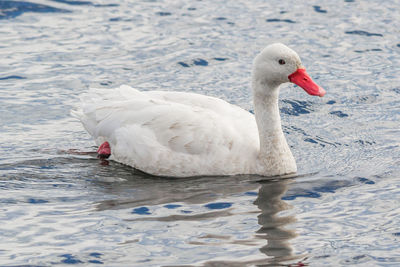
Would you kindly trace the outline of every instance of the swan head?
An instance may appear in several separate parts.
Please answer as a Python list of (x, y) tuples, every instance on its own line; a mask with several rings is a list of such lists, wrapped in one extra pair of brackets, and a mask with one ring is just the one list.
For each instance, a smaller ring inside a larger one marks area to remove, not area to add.
[[(277, 91), (280, 84), (288, 82), (291, 82), (296, 84), (305, 90), (308, 94), (322, 97), (326, 94), (325, 90), (316, 84), (307, 73), (301, 62), (300, 58), (296, 52), (281, 43), (277, 43), (266, 46), (256, 57), (253, 64), (253, 84), (254, 82), (253, 88), (260, 93), (268, 94)], [(256, 85), (262, 85), (260, 86), (254, 86)]]

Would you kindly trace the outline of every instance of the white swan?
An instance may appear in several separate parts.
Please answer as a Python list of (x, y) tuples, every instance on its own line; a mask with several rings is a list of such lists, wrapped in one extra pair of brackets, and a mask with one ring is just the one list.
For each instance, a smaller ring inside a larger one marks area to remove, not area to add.
[(115, 89), (91, 89), (88, 93), (83, 95), (80, 109), (72, 112), (83, 124), (99, 145), (103, 143), (99, 150), (101, 154), (111, 154), (111, 159), (154, 175), (181, 177), (205, 175), (221, 175), (254, 174), (269, 176), (280, 175), (297, 172), (296, 164), (282, 131), (278, 104), (279, 88), (280, 84), (290, 81), (300, 86), (311, 95), (323, 96), (325, 91), (311, 80), (304, 68), (297, 53), (282, 44), (277, 43), (267, 46), (253, 61), (252, 82), (255, 116), (243, 109), (216, 98), (192, 93), (153, 91), (142, 92), (125, 85)]

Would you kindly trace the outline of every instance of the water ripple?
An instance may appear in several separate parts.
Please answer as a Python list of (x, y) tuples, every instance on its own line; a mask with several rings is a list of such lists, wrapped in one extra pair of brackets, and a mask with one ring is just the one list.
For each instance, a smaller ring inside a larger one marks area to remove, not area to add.
[(0, 3), (0, 19), (5, 19), (14, 18), (21, 15), (26, 12), (49, 13), (65, 13), (70, 12), (70, 11), (45, 5), (28, 2), (16, 1), (11, 1), (1, 0)]
[(296, 23), (296, 22), (290, 19), (280, 19), (274, 18), (272, 19), (266, 19), (266, 22), (279, 22), (292, 23)]
[[(400, 114), (398, 73), (400, 64), (398, 5), (397, 1), (332, 1), (292, 3), (281, 1), (176, 1), (118, 1), (106, 3), (88, 0), (62, 0), (29, 2), (0, 0), (1, 37), (0, 116), (0, 210), (1, 266), (95, 265), (134, 266), (195, 265), (212, 266), (283, 266), (389, 265), (398, 266), (400, 147), (398, 124)], [(284, 131), (298, 166), (298, 176), (268, 178), (248, 175), (235, 177), (201, 177), (186, 179), (160, 179), (111, 161), (106, 163), (96, 158), (96, 147), (81, 125), (70, 117), (69, 112), (79, 101), (79, 95), (90, 87), (113, 88), (125, 83), (142, 90), (173, 90), (200, 93), (221, 98), (249, 110), (253, 110), (250, 77), (253, 58), (265, 45), (277, 41), (285, 43), (296, 50), (313, 79), (328, 91), (324, 98), (311, 97), (295, 86), (282, 85), (280, 106)]]
[(359, 30), (355, 30), (353, 31), (348, 31), (344, 32), (347, 34), (351, 34), (365, 36), (369, 37), (372, 36), (378, 36), (383, 37), (383, 35), (379, 33), (372, 33), (365, 31)]

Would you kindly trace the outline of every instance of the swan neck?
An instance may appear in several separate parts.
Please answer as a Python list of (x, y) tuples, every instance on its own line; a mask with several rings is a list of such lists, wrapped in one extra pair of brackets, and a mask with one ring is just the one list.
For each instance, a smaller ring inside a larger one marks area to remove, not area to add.
[(279, 91), (278, 87), (272, 89), (270, 88), (265, 88), (262, 90), (254, 90), (254, 101), (255, 115), (259, 131), (261, 147), (265, 146), (270, 143), (270, 141), (278, 136), (280, 137), (280, 133), (282, 133), (281, 122), (278, 100), (279, 96)]
[(281, 123), (278, 100), (279, 98), (279, 86), (271, 87), (265, 84), (253, 84), (254, 94), (254, 100), (255, 116), (259, 132), (260, 144), (260, 158), (280, 158), (280, 155), (287, 153), (291, 153), (283, 133)]

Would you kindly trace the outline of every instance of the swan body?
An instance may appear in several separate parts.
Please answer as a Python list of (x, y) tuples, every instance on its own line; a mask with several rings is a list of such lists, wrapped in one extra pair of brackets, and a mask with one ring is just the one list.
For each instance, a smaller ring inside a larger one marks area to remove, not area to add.
[[(115, 89), (92, 89), (82, 96), (81, 108), (71, 113), (80, 120), (98, 145), (108, 141), (111, 148), (111, 159), (157, 176), (183, 177), (205, 175), (221, 175), (254, 174), (270, 176), (297, 172), (296, 164), (282, 131), (278, 105), (279, 85), (290, 80), (289, 76), (295, 74), (297, 70), (304, 70), (297, 54), (292, 50), (282, 44), (273, 44), (265, 48), (256, 58), (253, 65), (252, 85), (255, 115), (239, 107), (217, 98), (193, 93), (158, 91), (140, 91), (125, 85)], [(303, 87), (310, 94), (322, 96), (325, 92), (308, 77), (312, 84), (301, 85), (305, 76), (301, 76), (296, 83)]]

